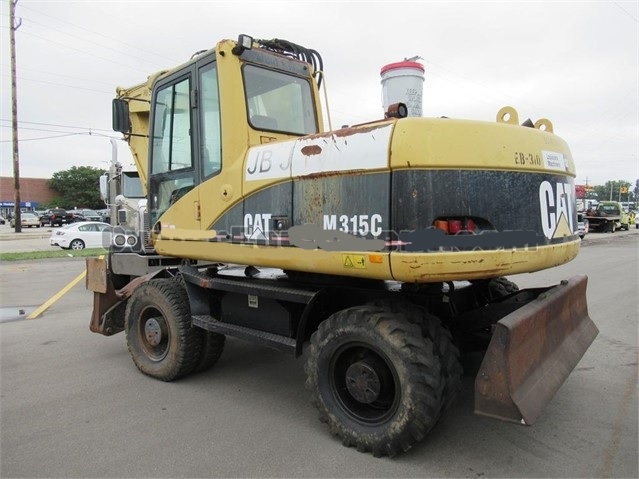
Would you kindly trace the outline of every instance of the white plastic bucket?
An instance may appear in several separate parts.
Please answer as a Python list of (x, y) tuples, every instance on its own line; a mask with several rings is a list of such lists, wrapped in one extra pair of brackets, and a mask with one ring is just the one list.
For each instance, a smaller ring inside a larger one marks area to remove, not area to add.
[(404, 61), (386, 65), (381, 69), (382, 99), (382, 105), (385, 113), (390, 105), (400, 102), (405, 103), (407, 107), (409, 117), (422, 117), (422, 99), (425, 67), (420, 63), (412, 61)]

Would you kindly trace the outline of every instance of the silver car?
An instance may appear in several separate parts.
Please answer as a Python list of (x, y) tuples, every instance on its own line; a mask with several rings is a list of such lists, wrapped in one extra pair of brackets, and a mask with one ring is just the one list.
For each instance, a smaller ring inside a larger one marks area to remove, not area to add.
[[(21, 225), (24, 227), (35, 227), (40, 228), (40, 221), (38, 216), (33, 213), (29, 212), (21, 212), (20, 216), (21, 218)], [(10, 227), (15, 227), (15, 217), (13, 217), (10, 222)]]

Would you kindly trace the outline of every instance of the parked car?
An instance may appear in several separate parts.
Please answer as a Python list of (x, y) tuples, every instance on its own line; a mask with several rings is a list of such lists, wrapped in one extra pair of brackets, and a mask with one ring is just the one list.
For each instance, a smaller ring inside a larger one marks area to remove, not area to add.
[[(24, 227), (35, 227), (40, 228), (40, 221), (37, 215), (33, 213), (29, 212), (23, 212), (20, 214), (21, 218), (21, 225)], [(11, 219), (10, 224), (11, 227), (15, 227), (15, 217)]]
[(97, 210), (97, 211), (101, 218), (101, 222), (102, 221), (106, 223), (110, 223), (110, 209), (99, 209), (101, 210)]
[(48, 225), (52, 227), (56, 225), (60, 226), (73, 222), (72, 215), (68, 214), (66, 210), (59, 208), (52, 208), (47, 210), (40, 216), (39, 221), (41, 226)]
[(93, 248), (108, 247), (110, 241), (111, 225), (100, 222), (78, 222), (66, 225), (53, 232), (50, 237), (50, 246), (58, 246), (64, 249), (80, 250), (86, 248)]
[(578, 213), (577, 215), (577, 219), (578, 233), (581, 239), (583, 239), (588, 232), (589, 228), (589, 223), (584, 214), (582, 213)]
[(71, 214), (74, 222), (83, 221), (102, 221), (102, 217), (97, 211), (90, 209), (76, 209), (67, 211), (67, 213)]

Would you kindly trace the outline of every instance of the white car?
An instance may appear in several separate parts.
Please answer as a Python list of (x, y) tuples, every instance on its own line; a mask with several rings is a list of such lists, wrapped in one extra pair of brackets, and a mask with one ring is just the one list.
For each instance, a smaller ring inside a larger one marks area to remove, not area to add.
[(108, 223), (89, 221), (91, 222), (80, 222), (68, 224), (51, 233), (50, 242), (50, 246), (58, 246), (64, 249), (80, 250), (86, 248), (109, 248), (111, 232), (112, 227)]

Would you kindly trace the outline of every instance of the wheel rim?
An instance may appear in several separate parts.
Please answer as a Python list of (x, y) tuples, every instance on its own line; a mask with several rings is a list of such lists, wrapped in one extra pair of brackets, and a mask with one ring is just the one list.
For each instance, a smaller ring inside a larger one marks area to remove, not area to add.
[(80, 250), (84, 248), (84, 246), (82, 242), (77, 240), (71, 243), (71, 248), (74, 250)]
[(140, 339), (140, 343), (145, 354), (151, 361), (158, 362), (165, 358), (169, 350), (169, 329), (166, 321), (161, 312), (154, 308), (147, 308), (142, 313), (138, 322), (138, 336)]
[(399, 404), (399, 382), (397, 373), (388, 359), (380, 352), (367, 345), (358, 343), (352, 343), (343, 346), (336, 351), (331, 360), (329, 369), (331, 388), (337, 402), (343, 411), (354, 420), (370, 425), (384, 424), (396, 411)]

